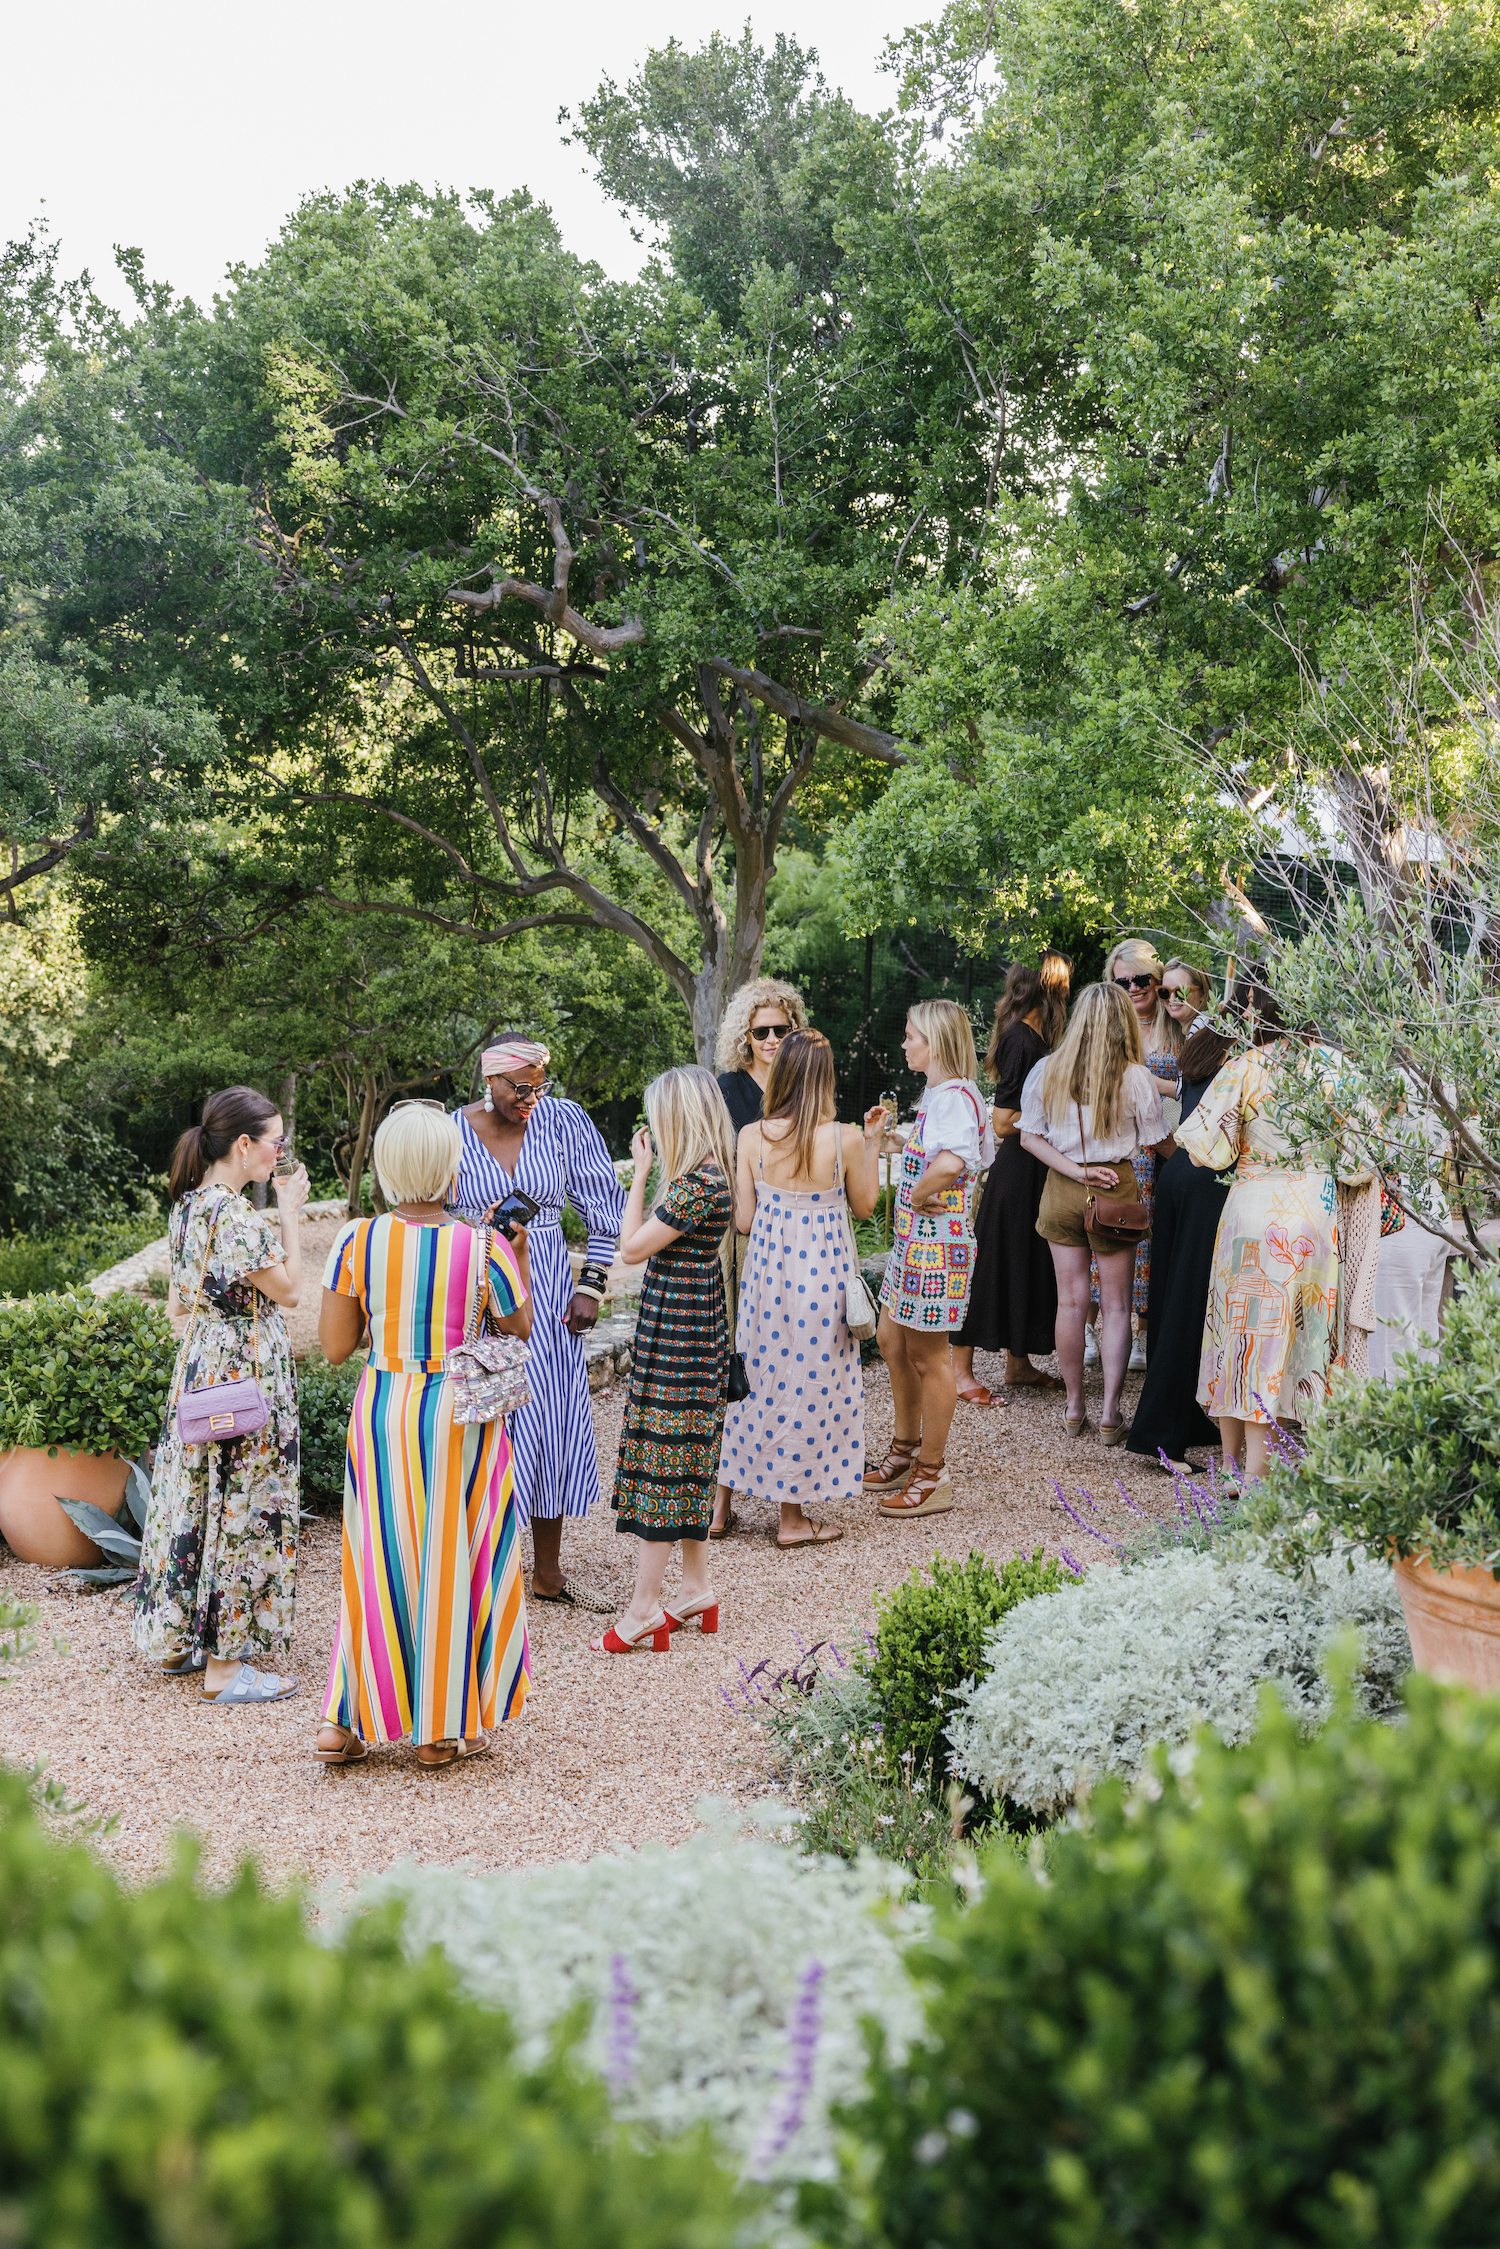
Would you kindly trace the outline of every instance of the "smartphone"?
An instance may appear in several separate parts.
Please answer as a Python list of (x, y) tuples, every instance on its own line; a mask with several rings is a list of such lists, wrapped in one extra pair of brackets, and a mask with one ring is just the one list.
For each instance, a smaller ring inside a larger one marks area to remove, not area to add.
[(538, 1213), (540, 1206), (533, 1198), (519, 1190), (511, 1190), (495, 1208), (492, 1223), (510, 1240), (515, 1228), (528, 1226)]

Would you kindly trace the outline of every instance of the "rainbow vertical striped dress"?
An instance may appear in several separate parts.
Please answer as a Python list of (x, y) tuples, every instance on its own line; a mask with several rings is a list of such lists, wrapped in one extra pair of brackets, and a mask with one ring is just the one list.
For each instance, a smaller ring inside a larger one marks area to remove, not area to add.
[[(360, 1301), (369, 1317), (372, 1350), (352, 1403), (346, 1458), (340, 1617), (323, 1717), (381, 1744), (410, 1734), (417, 1744), (474, 1736), (519, 1713), (529, 1690), (529, 1654), (509, 1437), (504, 1422), (455, 1427), (443, 1357), (463, 1338), (466, 1311), (478, 1287), (483, 1235), (462, 1222), (423, 1226), (386, 1216), (349, 1223), (333, 1242), (323, 1285)], [(488, 1283), (492, 1308), (502, 1318), (526, 1295), (509, 1245), (494, 1235)]]

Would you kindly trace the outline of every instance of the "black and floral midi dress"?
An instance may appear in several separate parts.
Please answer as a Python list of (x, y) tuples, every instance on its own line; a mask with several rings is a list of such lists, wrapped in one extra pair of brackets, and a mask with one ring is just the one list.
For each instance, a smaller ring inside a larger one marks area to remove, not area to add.
[(732, 1216), (732, 1191), (718, 1167), (706, 1163), (673, 1182), (654, 1215), (680, 1231), (679, 1238), (647, 1261), (612, 1504), (619, 1531), (652, 1541), (702, 1540), (708, 1533), (716, 1488), (727, 1379), (728, 1341), (720, 1246)]
[[(280, 1305), (251, 1286), (245, 1276), (285, 1262), (277, 1221), (222, 1185), (204, 1184), (173, 1206), (168, 1229), (172, 1279), (179, 1301), (190, 1308), (203, 1271), (200, 1309), (181, 1346), (156, 1460), (134, 1598), (133, 1639), (141, 1653), (172, 1661), (233, 1660), (276, 1654), (289, 1647), (293, 1626), (299, 1521), (299, 1448), (297, 1394), (289, 1334)], [(265, 1426), (237, 1440), (185, 1445), (176, 1424), (175, 1403), (179, 1388), (239, 1379), (255, 1373), (258, 1329), (258, 1378), (269, 1409)]]

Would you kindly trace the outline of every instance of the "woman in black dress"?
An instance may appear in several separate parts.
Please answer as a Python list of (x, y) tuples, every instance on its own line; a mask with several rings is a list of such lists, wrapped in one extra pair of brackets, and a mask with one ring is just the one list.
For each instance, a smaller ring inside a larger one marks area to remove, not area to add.
[[(1177, 1148), (1164, 1163), (1156, 1179), (1148, 1311), (1148, 1368), (1125, 1448), (1160, 1465), (1162, 1453), (1175, 1468), (1185, 1469), (1187, 1448), (1219, 1444), (1221, 1431), (1197, 1402), (1200, 1362), (1216, 1238), (1230, 1180), (1195, 1165), (1184, 1148)], [(1234, 1049), (1230, 1041), (1210, 1027), (1193, 1032), (1181, 1050), (1181, 1121), (1185, 1122)]]
[(1035, 1226), (1047, 1168), (1020, 1145), (1019, 1124), (1022, 1088), (1029, 1071), (1053, 1049), (1067, 1018), (1070, 966), (1062, 954), (1048, 950), (1039, 967), (1011, 966), (997, 1009), (984, 1071), (995, 1081), (993, 1121), (998, 1151), (981, 1195), (975, 1226), (975, 1270), (967, 1317), (953, 1344), (953, 1366), (959, 1398), (981, 1408), (1003, 1401), (973, 1378), (973, 1349), (1007, 1353), (1005, 1382), (1012, 1387), (1060, 1388), (1059, 1380), (1032, 1365), (1032, 1355), (1049, 1355), (1055, 1347), (1056, 1283), (1049, 1245), (1036, 1234)]

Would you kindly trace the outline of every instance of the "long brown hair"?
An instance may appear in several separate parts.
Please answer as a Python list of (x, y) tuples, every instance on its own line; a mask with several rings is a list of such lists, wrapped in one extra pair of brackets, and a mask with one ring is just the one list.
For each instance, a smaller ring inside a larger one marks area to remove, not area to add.
[(1144, 1060), (1141, 1032), (1137, 1016), (1123, 990), (1111, 982), (1085, 986), (1079, 995), (1066, 1031), (1057, 1049), (1042, 1067), (1043, 1106), (1049, 1123), (1062, 1124), (1076, 1102), (1087, 1114), (1090, 1128), (1099, 1136), (1111, 1135), (1116, 1128), (1125, 1069)]
[(182, 1132), (172, 1155), (169, 1176), (170, 1199), (175, 1204), (198, 1187), (211, 1166), (223, 1158), (242, 1134), (258, 1137), (263, 1127), (279, 1113), (277, 1105), (255, 1089), (237, 1085), (211, 1094), (203, 1105), (200, 1123)]
[(791, 1147), (797, 1176), (810, 1176), (816, 1149), (816, 1136), (819, 1126), (836, 1116), (835, 1072), (831, 1047), (824, 1033), (804, 1028), (788, 1035), (776, 1048), (764, 1094), (762, 1123), (787, 1120), (792, 1128), (770, 1144)]
[(1072, 967), (1065, 956), (1049, 947), (1037, 967), (1016, 962), (1008, 969), (1002, 994), (996, 1005), (991, 1037), (984, 1061), (985, 1075), (996, 1077), (1000, 1042), (1013, 1025), (1035, 1012), (1040, 1017), (1039, 1032), (1049, 1050), (1055, 1047), (1066, 1021)]
[[(1288, 1031), (1276, 996), (1266, 987), (1246, 979), (1238, 979), (1227, 1005), (1227, 1013), (1240, 1019), (1251, 1030), (1251, 1045), (1263, 1047)], [(1236, 1051), (1233, 1036), (1217, 1027), (1205, 1026), (1190, 1036), (1181, 1049), (1179, 1064), (1182, 1081), (1191, 1084), (1204, 1082), (1216, 1076)]]

